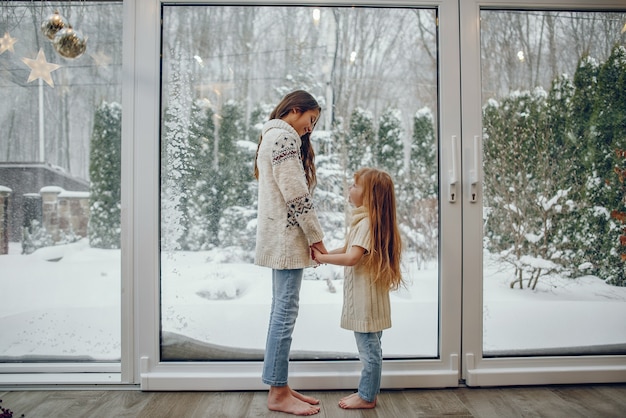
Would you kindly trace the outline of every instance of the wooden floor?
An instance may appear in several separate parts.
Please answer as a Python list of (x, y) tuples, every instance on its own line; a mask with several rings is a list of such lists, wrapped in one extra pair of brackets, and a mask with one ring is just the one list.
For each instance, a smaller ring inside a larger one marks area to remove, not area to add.
[[(321, 412), (315, 416), (320, 418), (367, 417), (401, 418), (418, 417), (472, 417), (491, 418), (528, 417), (599, 418), (610, 417), (621, 418), (626, 417), (626, 384), (600, 384), (535, 387), (477, 388), (385, 390), (379, 395), (377, 408), (370, 410), (343, 410), (337, 406), (338, 399), (351, 391), (311, 391), (303, 392), (321, 399)], [(1, 407), (13, 411), (13, 418), (19, 418), (23, 414), (25, 418), (81, 418), (116, 417), (175, 418), (202, 417), (219, 418), (267, 417), (286, 418), (288, 414), (268, 411), (266, 407), (266, 392), (143, 392), (134, 390), (30, 391), (0, 391)]]

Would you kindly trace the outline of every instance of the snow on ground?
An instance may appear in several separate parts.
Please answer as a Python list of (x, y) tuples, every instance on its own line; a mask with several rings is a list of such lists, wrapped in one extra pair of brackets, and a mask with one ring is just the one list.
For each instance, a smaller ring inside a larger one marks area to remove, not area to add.
[[(42, 249), (30, 255), (21, 255), (19, 246), (11, 245), (9, 255), (0, 255), (0, 359), (59, 357), (117, 360), (120, 356), (120, 251), (92, 249), (82, 241), (71, 245)], [(592, 275), (577, 279), (541, 278), (535, 290), (510, 288), (511, 274), (509, 267), (486, 259), (484, 282), (484, 349), (488, 351), (626, 344), (626, 288), (612, 287)], [(203, 252), (162, 254), (162, 329), (205, 342), (228, 346), (258, 349), (264, 348), (271, 295), (271, 273), (269, 269), (245, 263), (222, 263), (220, 254)], [(384, 332), (383, 347), (386, 356), (407, 356), (434, 357), (438, 350), (438, 266), (432, 263), (422, 270), (407, 268), (408, 288), (392, 294), (393, 328)], [(341, 275), (341, 267), (323, 266), (307, 270), (307, 276), (315, 272), (320, 279), (303, 281), (299, 316), (294, 334), (293, 350), (344, 352), (355, 353), (353, 333), (339, 328), (342, 298), (342, 280), (324, 280)]]

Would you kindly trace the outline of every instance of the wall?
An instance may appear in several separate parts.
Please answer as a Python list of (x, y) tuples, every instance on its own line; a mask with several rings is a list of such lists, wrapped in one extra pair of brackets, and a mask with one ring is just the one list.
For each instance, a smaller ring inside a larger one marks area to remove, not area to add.
[[(25, 224), (25, 207), (30, 206), (28, 199), (39, 193), (44, 187), (55, 186), (65, 190), (71, 190), (77, 192), (89, 192), (89, 184), (87, 180), (74, 177), (63, 171), (49, 164), (43, 163), (0, 163), (0, 185), (12, 190), (11, 197), (8, 202), (8, 241), (13, 242), (22, 242), (22, 229)], [(70, 201), (74, 198), (66, 195)], [(76, 205), (75, 203), (68, 206)]]

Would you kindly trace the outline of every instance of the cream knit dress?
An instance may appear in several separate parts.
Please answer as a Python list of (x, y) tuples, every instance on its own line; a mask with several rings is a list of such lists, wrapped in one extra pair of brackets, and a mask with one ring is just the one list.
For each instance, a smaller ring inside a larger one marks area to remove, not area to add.
[(310, 245), (323, 240), (323, 233), (312, 200), (312, 192), (307, 185), (301, 157), (301, 139), (293, 127), (279, 118), (265, 122), (262, 131), (262, 139), (257, 158), (257, 164), (259, 176), (258, 193), (258, 209), (255, 264), (276, 269), (297, 269), (316, 265), (311, 258)]
[(366, 208), (362, 206), (353, 210), (351, 223), (346, 242), (346, 248), (357, 246), (364, 248), (366, 252), (361, 260), (354, 266), (344, 268), (344, 301), (340, 326), (345, 329), (360, 332), (377, 332), (391, 327), (391, 315), (389, 289), (382, 289), (374, 284), (372, 278), (363, 267), (363, 259), (368, 256), (371, 249), (370, 236), (370, 225)]

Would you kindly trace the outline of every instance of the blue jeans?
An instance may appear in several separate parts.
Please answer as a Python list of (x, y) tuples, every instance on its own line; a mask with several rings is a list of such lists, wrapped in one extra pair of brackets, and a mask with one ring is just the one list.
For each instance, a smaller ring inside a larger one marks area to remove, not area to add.
[(289, 353), (292, 340), (292, 335), (299, 309), (299, 296), (303, 274), (303, 269), (281, 270), (272, 269), (273, 295), (267, 336), (262, 379), (264, 383), (273, 386), (285, 386), (288, 382)]
[(354, 332), (356, 340), (360, 360), (363, 366), (360, 380), (358, 388), (358, 393), (359, 397), (368, 402), (374, 402), (380, 390), (382, 369), (382, 350), (381, 345), (382, 331), (366, 333)]

